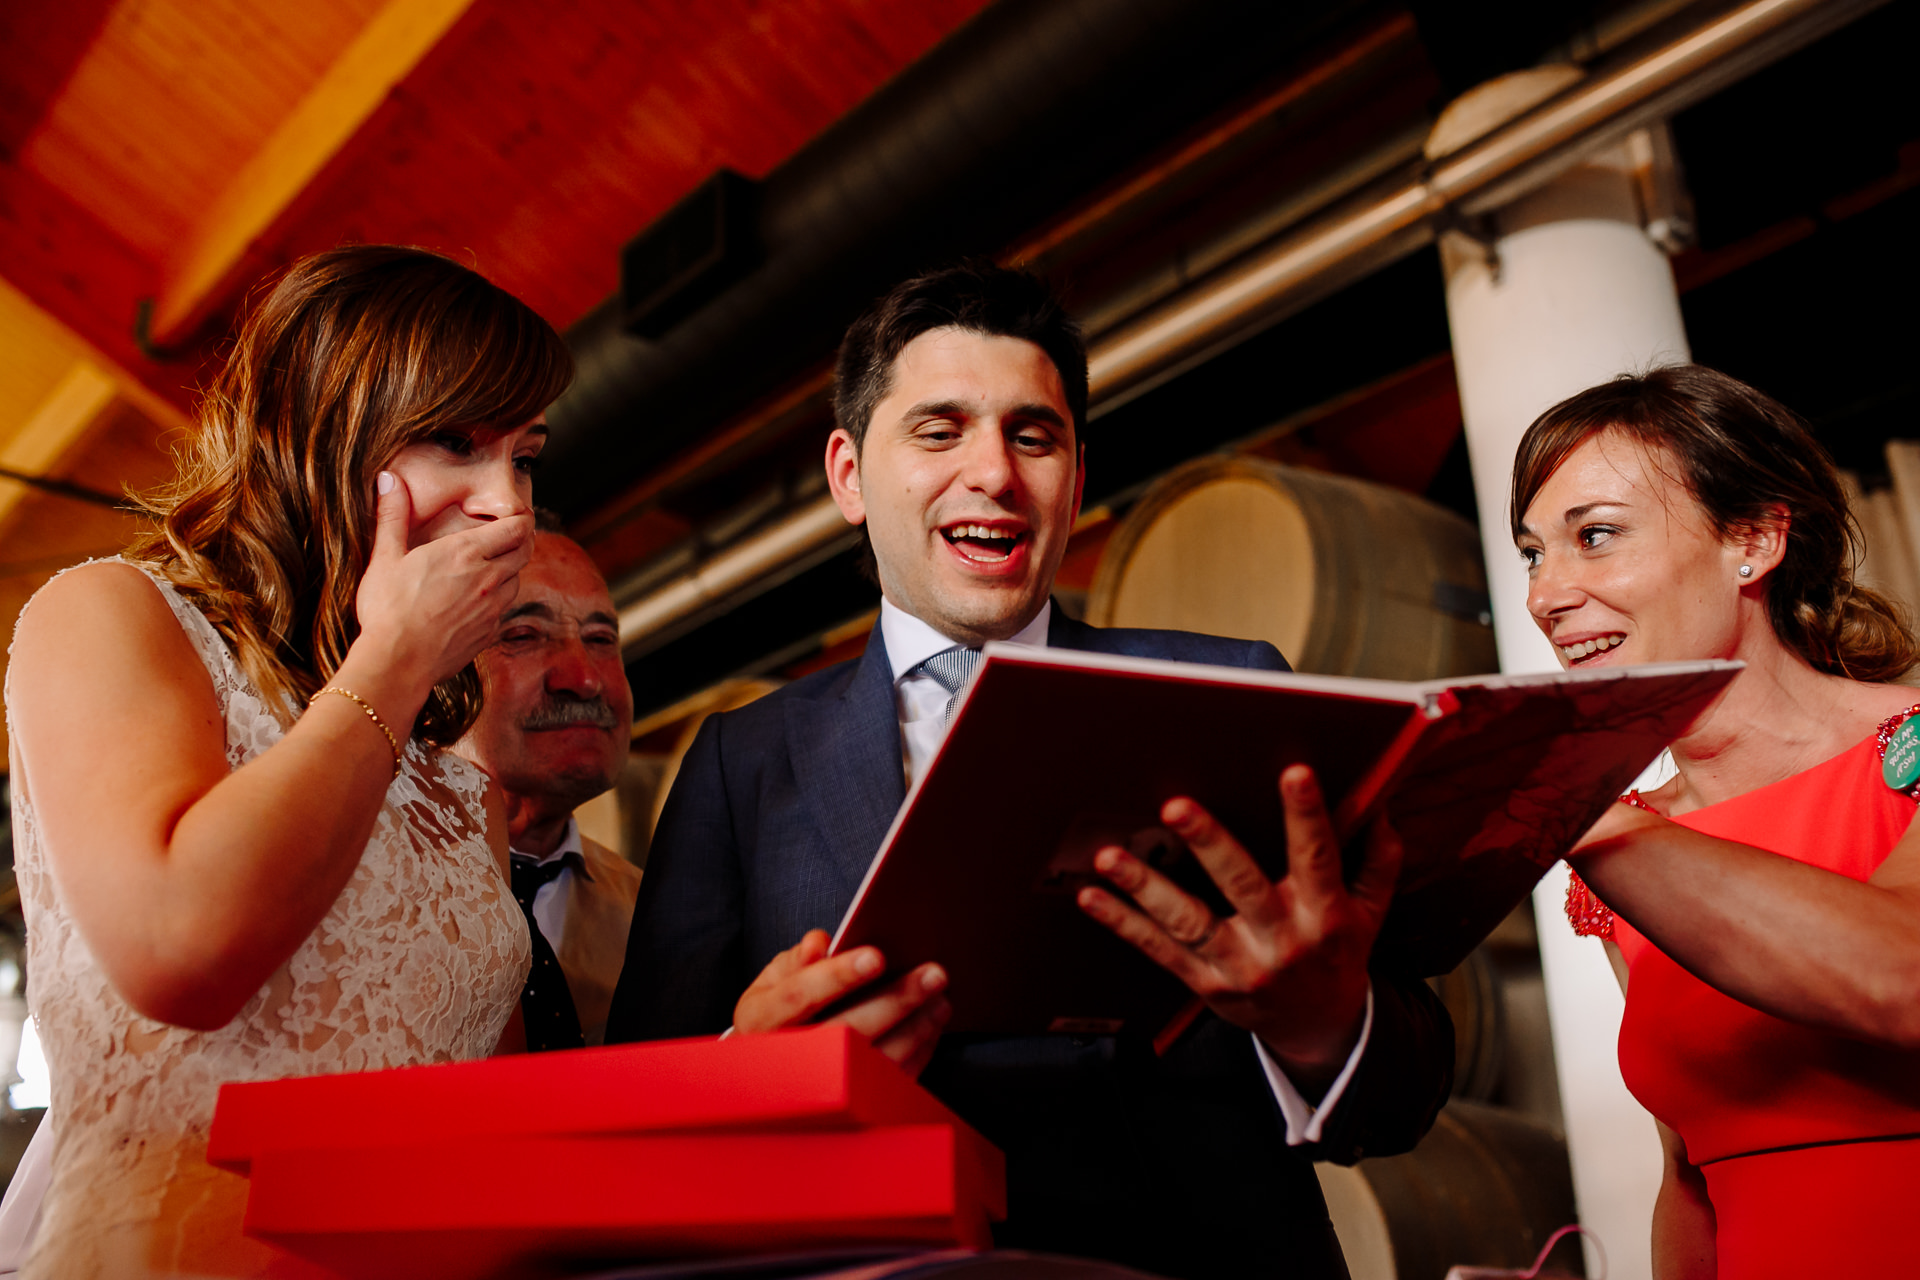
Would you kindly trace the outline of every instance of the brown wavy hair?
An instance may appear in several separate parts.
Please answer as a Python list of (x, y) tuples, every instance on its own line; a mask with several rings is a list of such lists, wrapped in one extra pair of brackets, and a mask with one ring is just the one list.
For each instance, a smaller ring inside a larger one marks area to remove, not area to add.
[(1920, 655), (1903, 609), (1855, 580), (1863, 540), (1834, 465), (1804, 419), (1769, 396), (1727, 375), (1699, 365), (1678, 365), (1620, 378), (1585, 390), (1547, 410), (1524, 434), (1514, 464), (1510, 516), (1517, 540), (1522, 516), (1551, 475), (1578, 446), (1602, 432), (1614, 431), (1648, 448), (1662, 450), (1678, 464), (1678, 477), (1724, 540), (1775, 523), (1782, 509), (1788, 514), (1784, 558), (1768, 578), (1767, 605), (1770, 623), (1779, 639), (1819, 671), (1865, 681), (1892, 681), (1914, 666)]
[[(521, 427), (552, 403), (573, 379), (573, 360), (561, 336), (531, 309), (472, 270), (425, 249), (353, 245), (308, 256), (285, 271), (246, 316), (224, 368), (197, 408), (199, 432), (181, 453), (173, 482), (139, 499), (156, 523), (127, 552), (163, 573), (209, 618), (282, 721), (290, 723), (341, 664), (358, 631), (354, 599), (372, 547), (376, 474), (403, 448), (449, 426)], [(413, 726), (413, 736), (442, 747), (458, 740), (481, 710), (480, 683), (472, 665), (436, 687)]]

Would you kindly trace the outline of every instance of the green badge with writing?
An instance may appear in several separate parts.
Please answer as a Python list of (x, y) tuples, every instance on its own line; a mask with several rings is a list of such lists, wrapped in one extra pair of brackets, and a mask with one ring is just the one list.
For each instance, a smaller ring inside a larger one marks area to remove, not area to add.
[(1883, 779), (1888, 787), (1897, 791), (1905, 791), (1920, 782), (1920, 715), (1906, 720), (1889, 740), (1883, 758)]

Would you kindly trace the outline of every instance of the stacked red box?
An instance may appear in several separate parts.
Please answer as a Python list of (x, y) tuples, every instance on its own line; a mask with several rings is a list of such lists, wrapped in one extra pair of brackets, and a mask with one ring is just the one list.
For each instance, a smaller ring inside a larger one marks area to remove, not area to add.
[(862, 1244), (988, 1246), (988, 1223), (1005, 1215), (1004, 1163), (1000, 1153), (857, 1035), (837, 1025), (767, 1036), (663, 1042), (411, 1069), (228, 1085), (221, 1092), (208, 1148), (211, 1162), (251, 1176), (246, 1231), (351, 1278), (439, 1276), (475, 1280), (553, 1266)]

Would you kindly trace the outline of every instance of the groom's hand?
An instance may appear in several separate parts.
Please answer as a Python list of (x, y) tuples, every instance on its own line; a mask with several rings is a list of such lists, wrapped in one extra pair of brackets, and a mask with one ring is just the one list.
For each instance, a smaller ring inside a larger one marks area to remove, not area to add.
[[(822, 1012), (873, 982), (885, 969), (884, 956), (874, 947), (863, 947), (828, 958), (829, 936), (819, 929), (809, 931), (796, 946), (776, 956), (743, 994), (733, 1014), (736, 1033), (753, 1034), (806, 1025)], [(843, 1023), (864, 1035), (912, 1077), (924, 1069), (952, 1012), (944, 993), (947, 976), (937, 964), (924, 964), (837, 1013), (827, 1021)]]
[(1369, 831), (1365, 862), (1350, 889), (1343, 879), (1339, 846), (1313, 771), (1297, 764), (1279, 778), (1288, 838), (1288, 875), (1271, 881), (1237, 840), (1191, 798), (1176, 798), (1163, 805), (1162, 821), (1183, 839), (1235, 911), (1224, 918), (1124, 849), (1109, 847), (1097, 852), (1094, 866), (1127, 899), (1091, 886), (1078, 895), (1081, 908), (1181, 979), (1220, 1017), (1258, 1035), (1303, 1094), (1317, 1098), (1338, 1074), (1358, 1040), (1366, 1006), (1369, 956), (1392, 896), (1403, 852), (1397, 836), (1381, 821)]

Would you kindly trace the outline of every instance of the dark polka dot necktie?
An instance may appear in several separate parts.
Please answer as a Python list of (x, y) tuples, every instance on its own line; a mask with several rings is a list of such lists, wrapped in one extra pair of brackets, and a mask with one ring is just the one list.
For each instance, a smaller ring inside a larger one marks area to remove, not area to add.
[(929, 676), (950, 694), (944, 713), (944, 722), (951, 724), (958, 696), (981, 658), (981, 650), (960, 646), (956, 646), (940, 652), (920, 663), (916, 669)]
[(553, 949), (543, 935), (533, 914), (534, 897), (541, 887), (556, 878), (568, 865), (565, 857), (541, 864), (517, 857), (511, 860), (512, 891), (525, 917), (531, 937), (532, 963), (520, 1000), (529, 1052), (584, 1047), (584, 1040), (573, 999)]

